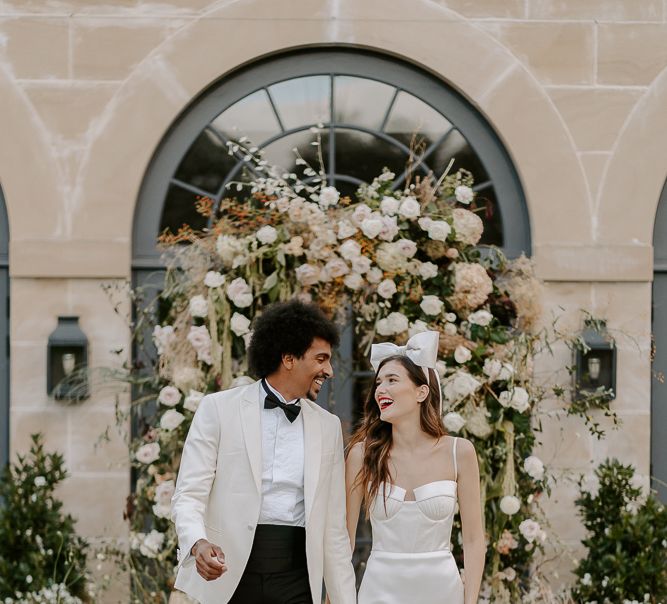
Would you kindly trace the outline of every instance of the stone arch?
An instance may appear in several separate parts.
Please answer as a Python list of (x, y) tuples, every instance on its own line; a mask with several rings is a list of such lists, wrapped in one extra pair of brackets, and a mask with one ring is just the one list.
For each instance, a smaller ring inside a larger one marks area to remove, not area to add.
[(0, 468), (5, 466), (9, 458), (9, 381), (10, 377), (9, 368), (9, 227), (2, 187), (0, 187)]
[[(590, 240), (592, 221), (587, 203), (587, 185), (566, 127), (542, 88), (522, 65), (504, 47), (453, 12), (428, 1), (396, 0), (388, 20), (372, 20), (374, 7), (350, 2), (330, 3), (323, 0), (308, 4), (307, 11), (316, 17), (305, 28), (300, 18), (305, 7), (298, 3), (280, 9), (268, 0), (249, 0), (218, 5), (203, 18), (184, 27), (152, 52), (127, 80), (110, 105), (102, 128), (87, 157), (79, 194), (87, 200), (76, 220), (81, 233), (85, 224), (87, 237), (130, 241), (137, 197), (146, 168), (158, 144), (182, 110), (212, 83), (241, 66), (267, 56), (298, 48), (327, 45), (362, 47), (385, 54), (396, 55), (440, 77), (471, 101), (494, 127), (516, 165), (526, 195), (532, 228), (532, 239), (538, 257), (543, 246), (572, 244)], [(405, 25), (408, 21), (419, 27), (421, 34), (415, 37)], [(150, 121), (138, 108), (150, 107)], [(113, 220), (103, 220), (113, 212)]]

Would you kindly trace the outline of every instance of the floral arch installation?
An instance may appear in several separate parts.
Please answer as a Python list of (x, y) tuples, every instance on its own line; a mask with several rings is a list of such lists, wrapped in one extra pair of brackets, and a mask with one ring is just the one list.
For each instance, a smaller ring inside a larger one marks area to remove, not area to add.
[(9, 271), (8, 255), (9, 249), (9, 229), (3, 193), (0, 187), (0, 467), (4, 467), (9, 458)]
[[(183, 224), (205, 229), (211, 223), (195, 210), (198, 198), (210, 198), (216, 206), (229, 194), (229, 182), (255, 178), (251, 164), (240, 150), (230, 155), (228, 143), (246, 137), (260, 149), (268, 162), (304, 177), (302, 168), (295, 164), (295, 148), (310, 164), (316, 164), (313, 127), (320, 126), (322, 158), (329, 182), (344, 195), (353, 195), (360, 184), (371, 180), (386, 166), (397, 175), (395, 187), (401, 189), (409, 175), (406, 167), (411, 157), (412, 175), (440, 174), (454, 158), (453, 170), (466, 169), (473, 174), (477, 198), (486, 204), (483, 244), (497, 245), (509, 258), (531, 253), (529, 217), (519, 179), (506, 150), (486, 120), (459, 94), (441, 80), (403, 61), (357, 49), (315, 49), (272, 57), (231, 74), (202, 94), (180, 117), (160, 145), (144, 180), (135, 216), (133, 242), (133, 284), (159, 287), (162, 264), (155, 240), (166, 228), (174, 232)], [(336, 402), (336, 412), (348, 427), (357, 416), (351, 401), (362, 395), (367, 369), (362, 359), (353, 359), (354, 341), (350, 327), (343, 331), (339, 352), (338, 377), (331, 391), (325, 390), (318, 400)]]

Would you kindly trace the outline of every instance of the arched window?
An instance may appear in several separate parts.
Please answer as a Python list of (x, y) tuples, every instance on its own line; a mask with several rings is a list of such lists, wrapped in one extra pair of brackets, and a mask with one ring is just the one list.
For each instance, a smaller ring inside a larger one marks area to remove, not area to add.
[(4, 467), (9, 458), (9, 288), (8, 265), (9, 239), (9, 229), (3, 194), (0, 187), (0, 468)]
[(651, 467), (652, 485), (663, 502), (667, 503), (667, 383), (659, 377), (667, 375), (667, 184), (664, 185), (655, 220), (653, 241), (654, 254), (653, 311), (653, 322), (652, 331), (655, 343), (655, 352), (653, 363), (651, 398)]

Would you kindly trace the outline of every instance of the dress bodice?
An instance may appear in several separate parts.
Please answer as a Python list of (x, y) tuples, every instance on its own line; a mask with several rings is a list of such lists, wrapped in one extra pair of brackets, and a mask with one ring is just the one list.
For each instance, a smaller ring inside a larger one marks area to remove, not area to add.
[(456, 508), (457, 483), (453, 480), (442, 480), (428, 483), (414, 489), (415, 501), (406, 501), (406, 490), (397, 485), (382, 485), (371, 508), (370, 514), (373, 537), (373, 549), (378, 551), (407, 553), (449, 550), (453, 520)]

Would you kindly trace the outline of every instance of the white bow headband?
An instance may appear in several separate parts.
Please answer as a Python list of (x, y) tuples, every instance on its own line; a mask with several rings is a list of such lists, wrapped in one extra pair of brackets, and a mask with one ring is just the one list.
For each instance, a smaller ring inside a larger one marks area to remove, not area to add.
[(436, 364), (438, 355), (439, 331), (426, 331), (414, 335), (407, 342), (405, 346), (398, 346), (392, 343), (385, 343), (373, 344), (371, 348), (371, 355), (370, 362), (376, 373), (380, 365), (384, 359), (393, 356), (405, 356), (418, 366), (422, 368), (424, 372), (428, 383), (430, 383), (429, 373), (429, 369), (433, 369), (436, 375), (437, 385), (440, 401), (440, 411), (442, 406), (442, 396), (440, 390), (440, 383), (438, 374), (436, 368)]

